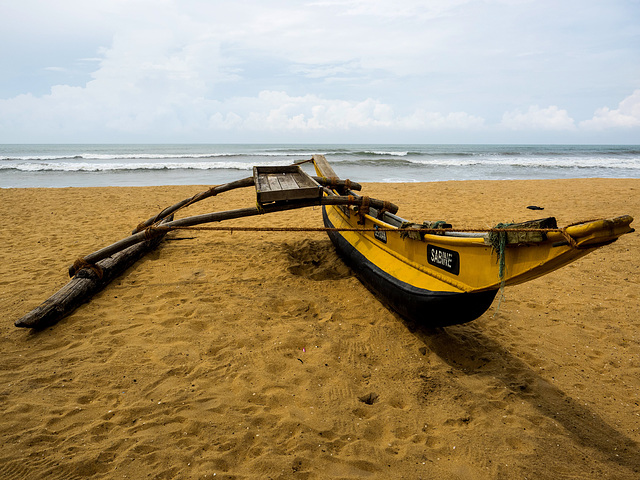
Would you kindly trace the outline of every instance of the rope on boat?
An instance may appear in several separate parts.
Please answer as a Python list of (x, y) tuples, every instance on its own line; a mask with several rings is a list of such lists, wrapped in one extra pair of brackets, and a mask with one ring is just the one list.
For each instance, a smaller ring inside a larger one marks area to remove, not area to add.
[(499, 223), (495, 228), (499, 232), (488, 232), (488, 238), (489, 242), (497, 254), (499, 267), (499, 275), (500, 283), (498, 303), (493, 317), (497, 314), (504, 299), (504, 292), (506, 281), (506, 259), (507, 231), (512, 224), (504, 223)]
[(506, 263), (505, 254), (507, 242), (507, 230), (512, 224), (506, 223), (498, 223), (494, 229), (495, 231), (488, 232), (488, 240), (492, 247), (496, 252), (498, 256), (499, 270), (499, 277), (503, 283), (504, 281)]
[[(173, 226), (169, 227), (159, 226), (149, 226), (146, 230), (168, 231), (173, 230), (237, 231), (256, 232), (377, 232), (392, 232), (403, 233), (404, 229), (394, 228), (387, 228), (381, 227), (375, 228), (327, 227), (255, 227), (233, 226)], [(411, 229), (415, 232), (439, 234), (447, 232), (474, 233), (491, 233), (524, 232), (559, 233), (572, 238), (566, 233), (565, 228), (495, 228), (473, 228), (469, 229), (449, 228), (423, 228)], [(579, 222), (573, 225), (579, 224), (584, 222)]]
[(85, 261), (84, 258), (79, 258), (74, 262), (73, 267), (77, 273), (79, 271), (82, 269), (89, 269), (93, 271), (100, 281), (104, 275), (104, 271), (100, 266), (95, 263), (90, 263)]

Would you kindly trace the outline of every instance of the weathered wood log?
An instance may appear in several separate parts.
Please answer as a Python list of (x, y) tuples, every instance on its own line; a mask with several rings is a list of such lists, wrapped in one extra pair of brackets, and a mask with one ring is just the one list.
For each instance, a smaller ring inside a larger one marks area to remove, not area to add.
[(65, 286), (36, 308), (13, 323), (17, 327), (40, 329), (53, 325), (71, 313), (110, 283), (114, 279), (147, 253), (157, 247), (167, 232), (164, 232), (151, 240), (139, 242), (96, 263), (96, 268), (81, 268), (76, 274)]
[(311, 176), (316, 181), (321, 185), (334, 188), (344, 188), (357, 191), (359, 191), (363, 188), (360, 184), (347, 179), (343, 180), (336, 178), (328, 178), (315, 176)]

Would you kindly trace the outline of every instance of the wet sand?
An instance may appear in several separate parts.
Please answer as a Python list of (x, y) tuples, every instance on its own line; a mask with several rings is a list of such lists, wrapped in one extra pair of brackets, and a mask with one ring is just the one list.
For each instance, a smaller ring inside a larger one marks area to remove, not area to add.
[[(13, 322), (67, 283), (66, 268), (77, 258), (124, 237), (137, 223), (204, 187), (139, 188), (0, 189), (4, 215), (0, 236), (0, 307), (4, 313), (0, 331), (0, 477), (7, 479), (154, 478), (357, 478), (522, 479), (595, 478), (635, 479), (640, 477), (640, 234), (631, 234), (550, 275), (505, 291), (505, 298), (472, 324), (427, 331), (407, 324), (380, 304), (340, 261), (324, 233), (172, 232), (161, 246), (61, 323), (38, 332), (14, 328)], [(445, 220), (460, 228), (490, 227), (500, 222), (555, 216), (561, 225), (589, 219), (629, 214), (640, 220), (640, 180), (583, 179), (575, 180), (366, 184), (364, 193), (399, 204), (401, 216), (416, 221)], [(322, 226), (319, 207), (230, 222), (242, 226)], [(255, 205), (255, 193), (249, 188), (206, 200), (188, 210), (189, 214)], [(529, 205), (544, 207), (544, 212), (525, 209)]]

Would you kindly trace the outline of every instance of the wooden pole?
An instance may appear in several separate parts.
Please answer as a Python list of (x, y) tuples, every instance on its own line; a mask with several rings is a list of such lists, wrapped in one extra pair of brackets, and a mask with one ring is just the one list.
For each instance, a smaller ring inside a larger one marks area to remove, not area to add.
[(321, 185), (328, 187), (333, 187), (344, 188), (352, 190), (360, 191), (363, 187), (358, 183), (354, 182), (350, 180), (343, 180), (335, 178), (328, 179), (324, 177), (312, 176), (312, 178)]
[(210, 188), (191, 197), (183, 200), (165, 209), (155, 216), (141, 223), (132, 233), (134, 234), (143, 230), (151, 225), (160, 221), (172, 214), (179, 209), (205, 199), (233, 189), (254, 186), (254, 177), (248, 177), (243, 179)]

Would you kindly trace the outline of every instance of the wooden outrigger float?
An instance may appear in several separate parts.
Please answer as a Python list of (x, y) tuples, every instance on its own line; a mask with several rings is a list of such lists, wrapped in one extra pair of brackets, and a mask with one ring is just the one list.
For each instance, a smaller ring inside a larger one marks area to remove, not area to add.
[[(468, 322), (478, 317), (488, 309), (500, 288), (531, 280), (563, 266), (602, 246), (612, 243), (623, 234), (633, 232), (630, 216), (599, 220), (558, 229), (553, 218), (473, 232), (452, 229), (450, 225), (413, 224), (396, 215), (398, 207), (388, 202), (358, 195), (361, 186), (354, 182), (339, 179), (323, 155), (314, 155), (312, 160), (318, 176), (310, 177), (297, 165), (282, 167), (254, 167), (253, 177), (214, 187), (175, 204), (137, 226), (131, 235), (78, 260), (68, 269), (72, 280), (44, 303), (15, 322), (16, 327), (43, 328), (59, 321), (101, 289), (143, 255), (158, 245), (167, 232), (232, 219), (321, 205), (325, 230), (341, 256), (377, 298), (404, 317), (428, 327), (444, 326)], [(256, 187), (257, 203), (254, 207), (173, 219), (176, 212), (194, 203), (230, 190), (250, 186)], [(232, 230), (243, 230), (237, 227), (228, 227)], [(290, 229), (295, 231), (316, 229)]]

